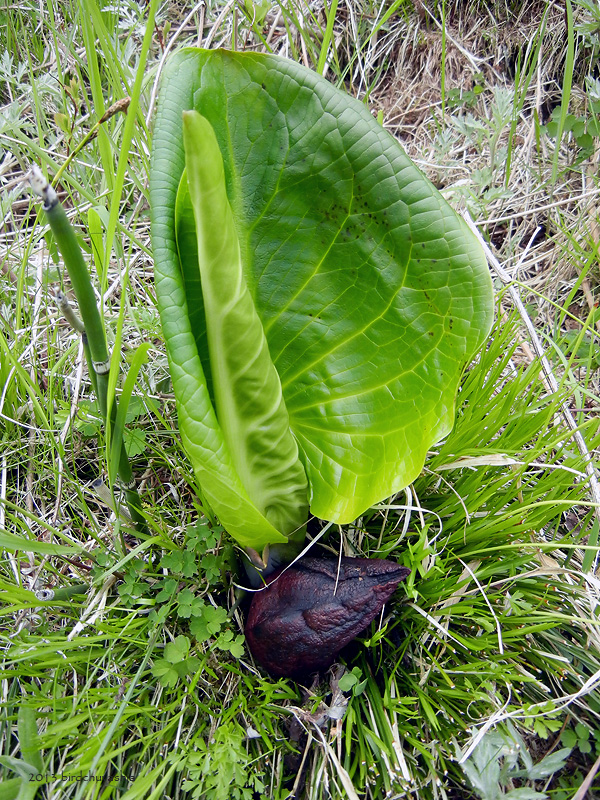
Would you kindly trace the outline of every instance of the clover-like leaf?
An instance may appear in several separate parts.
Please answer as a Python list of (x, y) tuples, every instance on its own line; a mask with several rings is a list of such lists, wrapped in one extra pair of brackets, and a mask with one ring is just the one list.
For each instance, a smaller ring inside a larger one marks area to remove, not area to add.
[(190, 648), (190, 642), (188, 638), (182, 635), (178, 635), (173, 641), (166, 644), (164, 650), (165, 659), (171, 664), (176, 664), (185, 660), (188, 656)]
[(211, 637), (218, 634), (228, 618), (227, 611), (222, 608), (204, 604), (200, 614), (195, 614), (190, 623), (190, 630), (198, 641), (205, 641)]
[(221, 633), (215, 642), (215, 645), (218, 649), (229, 652), (234, 658), (241, 658), (244, 653), (244, 636), (238, 635), (234, 638), (233, 632), (230, 630), (226, 630)]
[(177, 587), (177, 581), (172, 578), (167, 578), (159, 583), (160, 589), (155, 598), (157, 602), (162, 603), (169, 601), (173, 596)]
[(192, 616), (201, 616), (205, 607), (204, 601), (200, 598), (195, 596), (191, 590), (186, 588), (179, 593), (177, 600), (178, 604), (177, 611), (178, 616), (182, 618), (189, 618)]
[(157, 678), (162, 686), (172, 688), (176, 685), (179, 680), (179, 674), (173, 665), (167, 659), (157, 659), (152, 667), (152, 675)]

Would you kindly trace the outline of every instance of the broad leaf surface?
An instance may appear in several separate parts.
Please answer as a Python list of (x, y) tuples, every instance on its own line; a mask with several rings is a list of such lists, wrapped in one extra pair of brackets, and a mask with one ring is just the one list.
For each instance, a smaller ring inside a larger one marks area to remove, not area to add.
[[(428, 448), (451, 429), (459, 375), (489, 331), (492, 315), (491, 284), (483, 254), (467, 227), (362, 104), (346, 96), (318, 76), (290, 61), (260, 54), (187, 49), (170, 59), (163, 81), (155, 129), (151, 190), (157, 292), (172, 368), (185, 371), (193, 354), (195, 379), (207, 359), (205, 323), (195, 284), (186, 302), (186, 265), (197, 260), (184, 198), (180, 197), (177, 225), (174, 211), (184, 166), (182, 111), (196, 109), (212, 124), (224, 161), (227, 190), (240, 245), (244, 274), (279, 375), (292, 430), (299, 445), (309, 481), (313, 514), (344, 523), (409, 483), (420, 472)], [(185, 338), (176, 332), (185, 326)]]

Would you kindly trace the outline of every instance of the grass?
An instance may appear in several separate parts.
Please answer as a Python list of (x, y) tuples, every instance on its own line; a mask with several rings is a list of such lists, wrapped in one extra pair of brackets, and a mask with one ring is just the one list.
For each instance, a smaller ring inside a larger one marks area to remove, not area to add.
[[(559, 8), (549, 4), (430, 3), (425, 11), (407, 2), (306, 4), (291, 0), (278, 6), (209, 5), (195, 9), (121, 2), (103, 10), (92, 0), (42, 6), (26, 1), (1, 10), (1, 209), (5, 227), (0, 237), (0, 543), (6, 552), (0, 570), (3, 714), (0, 720), (5, 796), (88, 798), (408, 797), (435, 798), (546, 796), (571, 799), (588, 776), (593, 797), (600, 724), (597, 547), (599, 527), (582, 455), (563, 416), (566, 405), (591, 452), (598, 447), (597, 182), (595, 120), (600, 96), (592, 56), (599, 48), (593, 6), (572, 1), (569, 31)], [(392, 557), (412, 568), (411, 578), (377, 623), (344, 653), (344, 664), (309, 690), (262, 676), (243, 647), (243, 607), (236, 605), (233, 546), (204, 508), (179, 438), (153, 289), (147, 198), (152, 92), (163, 52), (200, 40), (213, 46), (257, 47), (297, 58), (364, 99), (457, 208), (468, 210), (519, 292), (548, 357), (558, 389), (549, 390), (509, 292), (497, 276), (498, 320), (487, 345), (461, 384), (454, 431), (432, 452), (416, 484), (343, 529), (330, 529), (320, 542), (333, 553)], [(148, 535), (133, 537), (110, 489), (110, 460), (78, 337), (58, 312), (53, 295), (70, 287), (44, 220), (21, 180), (32, 161), (60, 178), (57, 188), (86, 250), (114, 357), (110, 380), (122, 398), (122, 371), (151, 343), (127, 409), (125, 440), (148, 515)], [(113, 115), (78, 149), (111, 105), (130, 96), (129, 113)], [(554, 132), (545, 105), (558, 107)], [(67, 596), (73, 585), (90, 591)]]

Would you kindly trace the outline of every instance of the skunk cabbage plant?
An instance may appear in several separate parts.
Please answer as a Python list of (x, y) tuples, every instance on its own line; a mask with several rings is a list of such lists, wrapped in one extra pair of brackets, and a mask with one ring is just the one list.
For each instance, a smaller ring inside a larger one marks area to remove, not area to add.
[(491, 283), (482, 249), (467, 226), (362, 104), (295, 62), (265, 54), (185, 49), (171, 57), (163, 74), (154, 131), (150, 193), (157, 297), (177, 403), (180, 431), (204, 497), (229, 533), (261, 563), (266, 561), (265, 547), (285, 558), (301, 543), (308, 514), (339, 523), (349, 523), (371, 506), (407, 486), (421, 471), (428, 448), (451, 430), (459, 376), (489, 332), (493, 309)]

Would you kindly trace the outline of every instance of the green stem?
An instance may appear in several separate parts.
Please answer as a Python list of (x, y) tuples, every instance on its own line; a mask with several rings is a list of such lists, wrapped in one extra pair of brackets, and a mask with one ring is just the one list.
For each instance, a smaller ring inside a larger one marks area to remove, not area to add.
[(82, 341), (84, 354), (88, 368), (88, 372), (92, 388), (98, 397), (98, 388), (96, 376), (96, 373), (93, 366), (93, 362), (87, 336), (84, 330), (82, 334)]
[(287, 543), (274, 543), (266, 546), (261, 554), (250, 548), (244, 548), (247, 557), (243, 562), (244, 569), (252, 587), (256, 588), (263, 585), (265, 578), (278, 568), (293, 561), (301, 552), (305, 544), (305, 527), (291, 536)]
[(60, 289), (56, 294), (56, 299), (59, 307), (64, 317), (74, 330), (81, 334), (83, 348), (91, 384), (95, 393), (98, 394), (96, 377), (87, 336), (83, 322), (79, 318), (71, 306), (66, 296)]
[[(92, 368), (90, 372), (91, 380), (97, 393), (100, 410), (106, 425), (108, 421), (108, 383), (110, 368), (110, 362), (103, 323), (99, 311), (89, 273), (73, 229), (55, 191), (35, 166), (30, 181), (32, 188), (44, 201), (43, 207), (66, 267), (79, 308), (83, 323), (84, 349), (88, 363)], [(124, 486), (125, 497), (131, 517), (140, 533), (147, 533), (140, 497), (134, 484), (133, 475), (122, 439), (119, 445), (119, 458), (118, 475)], [(110, 420), (113, 432), (117, 409), (116, 398), (113, 398), (110, 408)]]

